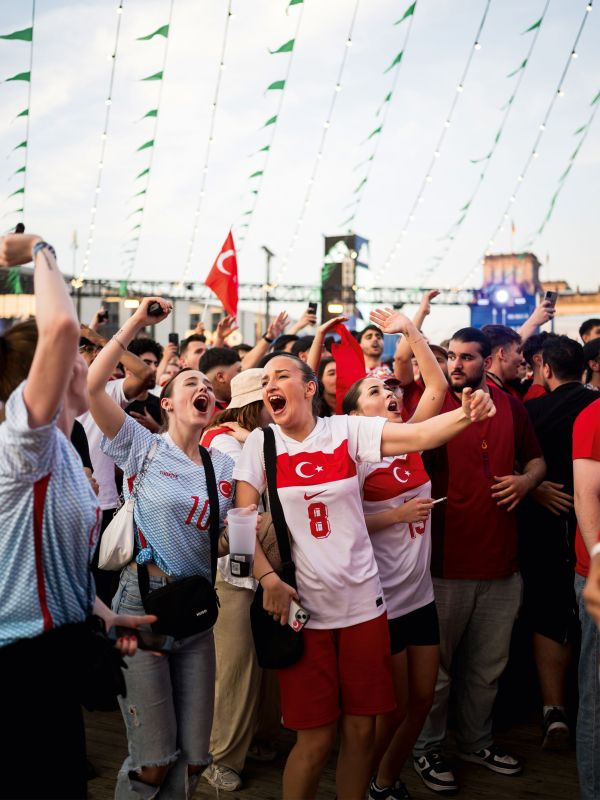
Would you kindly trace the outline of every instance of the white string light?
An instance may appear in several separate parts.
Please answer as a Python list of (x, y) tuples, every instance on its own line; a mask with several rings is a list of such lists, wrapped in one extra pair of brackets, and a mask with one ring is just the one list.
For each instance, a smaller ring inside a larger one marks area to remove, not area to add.
[(82, 288), (85, 277), (89, 270), (92, 247), (93, 243), (98, 202), (98, 196), (101, 190), (101, 186), (109, 126), (116, 65), (124, 0), (119, 0), (114, 44), (110, 58), (111, 64), (108, 92), (105, 101), (106, 108), (103, 127), (101, 136), (100, 155), (97, 167), (97, 174), (88, 235), (81, 270), (77, 277), (73, 279), (72, 283), (75, 288)]
[(234, 17), (232, 10), (232, 0), (228, 0), (228, 4), (219, 63), (215, 88), (210, 106), (210, 119), (208, 136), (202, 168), (199, 194), (194, 216), (192, 231), (188, 244), (188, 250), (184, 269), (179, 282), (183, 284), (190, 272), (197, 235), (200, 215), (206, 191), (206, 186), (211, 150), (214, 140), (214, 133), (222, 76), (225, 65), (225, 56), (230, 22)]
[(139, 246), (139, 242), (141, 235), (145, 213), (147, 193), (149, 188), (151, 172), (156, 146), (157, 135), (160, 116), (161, 101), (164, 84), (166, 67), (169, 48), (169, 43), (171, 36), (171, 25), (173, 12), (174, 0), (170, 0), (168, 24), (168, 34), (165, 41), (161, 76), (156, 107), (156, 112), (151, 139), (154, 143), (149, 149), (150, 151), (147, 169), (145, 176), (146, 179), (144, 188), (133, 196), (143, 196), (140, 214), (139, 221), (134, 228), (138, 233), (130, 242), (133, 246), (133, 251), (130, 257), (125, 280), (130, 280), (135, 269)]
[[(453, 116), (460, 98), (464, 93), (455, 90), (449, 111), (445, 118), (440, 135), (416, 196), (403, 224), (399, 227), (401, 231), (407, 230), (414, 219), (416, 209), (423, 203), (423, 196), (428, 182), (425, 177), (432, 174), (438, 161), (445, 138), (451, 125)], [(487, 0), (473, 43), (470, 48), (466, 63), (462, 74), (456, 85), (464, 88), (470, 69), (474, 54), (481, 49), (480, 37), (488, 15), (491, 0)], [(399, 234), (381, 267), (372, 274), (370, 282), (374, 284), (380, 281), (384, 274), (388, 273), (398, 253), (400, 243), (406, 239), (406, 235)]]
[(359, 6), (361, 0), (356, 0), (338, 73), (317, 151), (312, 170), (309, 177), (304, 198), (292, 237), (283, 258), (281, 266), (274, 280), (275, 287), (289, 267), (289, 263), (293, 255), (297, 242), (300, 228), (304, 222), (306, 211), (309, 206), (317, 175), (320, 166), (336, 103), (340, 92), (335, 88), (342, 85), (342, 79), (349, 49), (352, 43), (352, 37)]
[[(452, 247), (459, 230), (468, 216), (486, 176), (514, 105), (528, 66), (537, 42), (538, 37), (551, 0), (546, 0), (540, 19), (540, 23), (535, 30), (525, 57), (518, 69), (519, 74), (508, 101), (504, 106), (505, 110), (490, 150), (485, 158), (485, 163), (479, 175), (469, 198), (456, 215), (457, 220), (442, 239), (447, 239), (446, 245), (442, 251), (432, 259), (434, 263), (423, 270), (423, 274), (427, 276), (430, 281), (434, 282), (433, 275), (439, 271)], [(520, 175), (518, 180), (522, 181), (524, 177)]]
[[(516, 202), (517, 196), (524, 183), (531, 165), (539, 153), (539, 144), (547, 128), (549, 119), (561, 91), (569, 70), (573, 62), (571, 53), (577, 50), (577, 46), (585, 26), (593, 3), (588, 2), (574, 42), (558, 82), (558, 87), (553, 91), (550, 102), (538, 130), (534, 143), (523, 167), (519, 174), (507, 204), (500, 218), (491, 235), (487, 240), (495, 240), (498, 233), (503, 232), (503, 225), (512, 206)], [(482, 262), (481, 255), (474, 265), (465, 276), (459, 285), (462, 289), (474, 276)], [(490, 255), (489, 247), (484, 250), (484, 256)]]

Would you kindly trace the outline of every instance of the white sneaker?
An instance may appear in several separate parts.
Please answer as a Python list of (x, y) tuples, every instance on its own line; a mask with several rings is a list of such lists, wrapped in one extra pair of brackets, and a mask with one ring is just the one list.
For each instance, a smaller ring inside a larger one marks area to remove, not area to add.
[(242, 785), (242, 780), (238, 773), (226, 766), (213, 763), (206, 768), (202, 774), (209, 784), (216, 788), (232, 792), (238, 790)]

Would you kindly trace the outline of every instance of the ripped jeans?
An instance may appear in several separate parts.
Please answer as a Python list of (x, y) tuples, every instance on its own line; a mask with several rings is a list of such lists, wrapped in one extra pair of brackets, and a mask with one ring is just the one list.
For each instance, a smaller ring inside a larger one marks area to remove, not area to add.
[[(119, 700), (127, 731), (129, 753), (119, 772), (115, 794), (116, 800), (151, 800), (158, 797), (162, 800), (186, 800), (192, 796), (198, 776), (188, 777), (187, 765), (206, 766), (212, 762), (209, 746), (213, 715), (215, 676), (215, 658), (213, 634), (211, 630), (175, 642), (172, 652), (159, 657), (149, 652), (138, 650), (135, 656), (125, 659), (128, 667), (124, 672), (127, 696)], [(118, 590), (111, 604), (117, 614), (144, 615), (136, 571), (126, 567), (121, 573)], [(151, 786), (136, 779), (136, 771), (143, 767), (171, 765), (161, 786)], [(151, 591), (165, 584), (165, 579), (149, 575)]]

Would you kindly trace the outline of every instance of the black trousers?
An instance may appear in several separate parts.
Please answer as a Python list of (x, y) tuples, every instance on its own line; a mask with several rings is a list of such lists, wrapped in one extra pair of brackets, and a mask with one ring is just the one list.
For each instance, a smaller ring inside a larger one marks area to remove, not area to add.
[(0, 649), (0, 674), (2, 681), (1, 717), (4, 735), (1, 746), (0, 798), (63, 798), (87, 798), (85, 750), (85, 735), (78, 689), (78, 672), (81, 668), (80, 643), (83, 633), (81, 625), (68, 625), (31, 639), (26, 639)]

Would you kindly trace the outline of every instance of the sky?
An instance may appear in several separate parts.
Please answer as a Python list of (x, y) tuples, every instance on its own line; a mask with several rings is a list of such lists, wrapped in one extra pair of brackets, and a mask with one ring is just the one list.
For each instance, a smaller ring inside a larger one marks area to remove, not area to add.
[[(474, 189), (482, 165), (470, 162), (489, 151), (517, 76), (505, 77), (524, 60), (534, 32), (521, 33), (540, 17), (547, 0), (493, 0), (430, 182), (393, 260), (383, 268), (418, 194), (473, 44), (487, 0), (419, 0), (383, 131), (365, 143), (382, 118), (375, 115), (394, 80), (394, 72), (383, 73), (401, 49), (410, 19), (394, 26), (411, 2), (400, 0), (307, 0), (286, 10), (287, 0), (233, 0), (201, 214), (195, 217), (228, 6), (227, 0), (174, 0), (151, 173), (145, 197), (132, 197), (144, 184), (134, 176), (147, 167), (150, 151), (135, 152), (152, 134), (154, 119), (141, 117), (156, 105), (160, 82), (139, 80), (162, 69), (165, 38), (136, 41), (168, 22), (171, 0), (124, 0), (105, 155), (86, 277), (125, 278), (133, 224), (142, 221), (132, 278), (179, 280), (184, 275), (195, 219), (198, 229), (187, 279), (204, 280), (232, 224), (236, 233), (253, 201), (251, 173), (262, 168), (259, 153), (272, 132), (263, 123), (275, 114), (281, 91), (264, 92), (269, 84), (286, 76), (290, 53), (269, 54), (294, 36), (300, 12), (302, 16), (274, 139), (249, 228), (238, 258), (240, 283), (264, 281), (264, 245), (274, 252), (273, 271), (279, 277), (285, 253), (290, 253), (282, 283), (317, 285), (323, 260), (323, 236), (339, 233), (365, 168), (354, 169), (378, 147), (353, 228), (370, 242), (370, 280), (381, 286), (459, 286), (472, 271), (468, 286), (481, 279), (476, 267), (506, 207), (568, 59), (587, 4), (579, 0), (551, 0), (505, 129), (474, 202), (440, 266), (431, 274), (426, 271), (448, 242), (441, 241)], [(7, 197), (22, 185), (23, 149), (10, 151), (25, 138), (25, 118), (14, 118), (27, 104), (27, 89), (31, 89), (25, 213), (26, 228), (39, 232), (56, 245), (64, 272), (80, 274), (90, 230), (117, 19), (117, 0), (37, 0), (31, 85), (19, 80), (1, 84), (0, 163), (0, 212), (3, 230), (16, 221), (21, 196)], [(519, 251), (539, 227), (580, 136), (574, 134), (593, 110), (589, 104), (600, 89), (600, 4), (591, 11), (535, 159), (519, 189), (504, 232), (495, 239), (492, 252)], [(530, 247), (544, 265), (542, 279), (566, 278), (573, 287), (595, 289), (600, 282), (600, 113), (570, 172), (545, 231)], [(2, 80), (29, 68), (30, 43), (0, 40), (0, 76)], [(0, 34), (31, 25), (31, 0), (0, 0)], [(308, 208), (302, 209), (344, 53), (346, 60)], [(345, 43), (357, 7), (351, 48)], [(74, 260), (71, 246), (74, 230), (80, 245)], [(303, 217), (297, 240), (293, 239), (299, 217)], [(145, 199), (143, 216), (133, 213)]]

